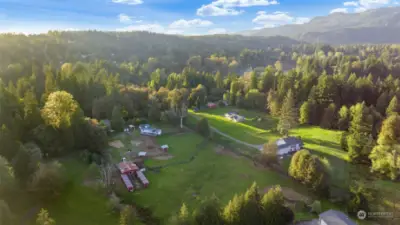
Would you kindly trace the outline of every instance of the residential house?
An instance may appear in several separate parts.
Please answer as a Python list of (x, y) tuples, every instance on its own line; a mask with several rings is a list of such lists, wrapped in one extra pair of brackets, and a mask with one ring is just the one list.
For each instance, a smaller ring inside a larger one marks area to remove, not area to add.
[(160, 129), (153, 128), (148, 124), (141, 124), (143, 125), (139, 125), (139, 129), (141, 134), (143, 135), (154, 136), (160, 136), (162, 134), (162, 130)]
[(356, 223), (352, 220), (345, 214), (342, 212), (334, 210), (329, 210), (324, 212), (319, 215), (319, 225), (356, 225)]
[(289, 154), (294, 153), (302, 149), (303, 145), (304, 145), (301, 139), (293, 137), (285, 137), (287, 138), (282, 138), (277, 140), (276, 142), (278, 149), (277, 155), (280, 156), (286, 155)]

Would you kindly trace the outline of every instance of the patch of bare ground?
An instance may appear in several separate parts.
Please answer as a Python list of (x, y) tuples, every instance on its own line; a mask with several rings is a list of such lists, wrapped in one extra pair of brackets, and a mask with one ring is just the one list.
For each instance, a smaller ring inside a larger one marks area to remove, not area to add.
[[(285, 199), (293, 202), (297, 202), (300, 201), (305, 202), (309, 202), (310, 200), (310, 198), (299, 193), (290, 188), (286, 187), (281, 187), (283, 195), (284, 195)], [(269, 191), (270, 189), (274, 187), (275, 186), (269, 186), (265, 188), (264, 187), (263, 193), (265, 193)]]
[(239, 158), (239, 156), (230, 150), (225, 148), (224, 146), (219, 145), (214, 148), (214, 149), (217, 154), (222, 155), (227, 155), (235, 158)]
[(118, 148), (123, 148), (124, 146), (124, 144), (119, 140), (115, 140), (117, 141), (113, 141), (108, 143), (109, 145), (110, 146), (116, 148), (120, 149)]
[(153, 157), (153, 159), (158, 160), (168, 160), (173, 158), (174, 157), (170, 155), (166, 155), (164, 156), (159, 156)]

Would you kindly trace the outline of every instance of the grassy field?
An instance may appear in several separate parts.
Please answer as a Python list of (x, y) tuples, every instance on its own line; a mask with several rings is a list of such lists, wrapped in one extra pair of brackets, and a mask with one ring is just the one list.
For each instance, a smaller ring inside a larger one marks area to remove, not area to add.
[[(150, 186), (146, 189), (132, 193), (125, 193), (124, 199), (129, 199), (141, 206), (149, 207), (153, 211), (155, 216), (163, 220), (167, 220), (178, 211), (182, 203), (186, 203), (190, 209), (195, 208), (202, 200), (215, 194), (225, 205), (235, 194), (244, 192), (255, 180), (262, 190), (271, 185), (280, 185), (283, 187), (293, 188), (301, 192), (306, 192), (303, 188), (289, 179), (272, 171), (255, 167), (251, 161), (245, 158), (236, 156), (228, 152), (217, 152), (217, 146), (212, 143), (207, 143), (199, 149), (197, 157), (191, 162), (186, 164), (176, 165), (161, 169), (159, 173), (149, 171), (145, 173), (150, 182)], [(203, 139), (198, 135), (194, 133), (187, 133), (187, 134), (172, 136), (162, 136), (157, 138), (158, 143), (163, 144), (168, 144), (170, 147), (169, 151), (175, 158), (162, 162), (150, 159), (145, 161), (147, 166), (158, 166), (188, 160), (196, 150), (196, 145), (202, 143)], [(299, 216), (303, 217), (308, 216), (301, 212)]]
[(72, 182), (67, 187), (66, 191), (57, 202), (49, 206), (50, 215), (55, 219), (58, 225), (69, 225), (73, 224), (80, 225), (106, 225), (117, 224), (119, 215), (111, 214), (107, 204), (108, 200), (103, 194), (93, 190), (93, 188), (83, 185), (84, 178), (89, 166), (81, 162), (75, 157), (72, 158), (62, 161), (62, 163), (66, 169), (68, 176)]
[[(209, 120), (210, 125), (223, 132), (239, 140), (247, 142), (251, 144), (262, 144), (267, 142), (272, 139), (276, 139), (280, 137), (276, 130), (278, 119), (259, 112), (240, 110), (228, 107), (224, 108), (220, 108), (207, 110), (195, 113), (191, 112), (192, 115), (206, 118)], [(303, 140), (305, 144), (305, 148), (313, 150), (323, 155), (332, 156), (345, 160), (348, 160), (347, 153), (340, 149), (340, 138), (341, 132), (339, 131), (325, 130), (318, 127), (311, 127), (309, 126), (305, 127), (299, 126), (301, 127), (291, 130), (291, 135), (296, 136), (300, 136)], [(230, 111), (235, 111), (246, 117), (246, 120), (242, 123), (236, 123), (229, 120), (224, 117), (224, 114)], [(252, 119), (258, 116), (262, 117), (264, 121), (258, 122)]]

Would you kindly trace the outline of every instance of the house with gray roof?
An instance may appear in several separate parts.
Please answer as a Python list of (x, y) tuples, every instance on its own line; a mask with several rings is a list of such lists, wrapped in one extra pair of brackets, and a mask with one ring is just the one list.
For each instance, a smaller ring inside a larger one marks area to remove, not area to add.
[(143, 125), (139, 125), (140, 134), (148, 136), (160, 136), (162, 134), (162, 130), (161, 129), (157, 129), (152, 127), (148, 124), (141, 124)]
[(324, 212), (319, 215), (319, 224), (322, 225), (357, 225), (354, 221), (350, 219), (347, 215), (342, 212), (334, 210), (329, 210)]
[(294, 153), (302, 149), (303, 145), (304, 145), (301, 139), (293, 137), (285, 137), (287, 138), (282, 138), (277, 140), (276, 142), (278, 149), (277, 155), (280, 156), (281, 156)]

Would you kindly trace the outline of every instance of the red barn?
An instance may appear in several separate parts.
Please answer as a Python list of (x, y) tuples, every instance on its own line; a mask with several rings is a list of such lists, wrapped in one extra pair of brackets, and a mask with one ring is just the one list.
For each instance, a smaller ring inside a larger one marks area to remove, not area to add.
[(120, 162), (118, 165), (118, 167), (120, 171), (121, 174), (130, 174), (135, 172), (139, 170), (138, 166), (135, 163), (127, 161), (123, 161), (125, 162)]
[(131, 181), (127, 175), (125, 174), (121, 174), (121, 179), (124, 184), (128, 190), (129, 192), (133, 192), (134, 191), (134, 187)]
[(137, 176), (140, 180), (145, 188), (146, 187), (149, 185), (149, 182), (143, 173), (139, 170), (139, 171), (136, 172)]

